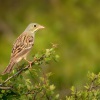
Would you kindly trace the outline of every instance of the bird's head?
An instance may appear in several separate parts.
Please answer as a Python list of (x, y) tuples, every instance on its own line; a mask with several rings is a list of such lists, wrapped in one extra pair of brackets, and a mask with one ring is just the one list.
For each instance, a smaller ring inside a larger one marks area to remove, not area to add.
[(44, 28), (45, 27), (36, 23), (32, 23), (30, 24), (29, 24), (27, 28), (26, 27), (25, 32), (35, 33), (37, 30)]

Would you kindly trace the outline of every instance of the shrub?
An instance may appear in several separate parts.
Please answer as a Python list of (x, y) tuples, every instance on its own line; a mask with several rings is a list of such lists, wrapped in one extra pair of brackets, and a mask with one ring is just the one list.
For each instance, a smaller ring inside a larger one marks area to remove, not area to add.
[[(48, 49), (44, 52), (39, 53), (34, 56), (32, 64), (32, 68), (28, 68), (31, 66), (29, 65), (24, 64), (18, 68), (21, 68), (13, 71), (11, 74), (7, 75), (0, 76), (0, 100), (62, 100), (59, 94), (56, 94), (55, 89), (56, 86), (50, 82), (49, 78), (52, 74), (53, 73), (48, 73), (46, 74), (41, 71), (41, 67), (39, 67), (40, 65), (44, 63), (44, 64), (48, 64), (51, 60), (58, 61), (59, 56), (55, 54), (55, 49), (56, 45), (53, 45), (52, 48)], [(98, 74), (91, 73), (89, 72), (87, 76), (88, 80), (88, 81), (83, 88), (79, 90), (73, 86), (71, 88), (71, 95), (69, 96), (65, 96), (66, 100), (100, 100), (100, 73)]]

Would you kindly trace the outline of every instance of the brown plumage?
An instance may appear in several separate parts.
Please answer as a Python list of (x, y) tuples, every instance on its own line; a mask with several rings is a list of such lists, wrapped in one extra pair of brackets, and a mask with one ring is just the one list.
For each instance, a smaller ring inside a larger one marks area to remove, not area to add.
[(2, 74), (10, 73), (12, 70), (15, 64), (22, 60), (23, 59), (25, 59), (27, 61), (26, 59), (27, 55), (30, 51), (34, 43), (35, 33), (36, 31), (42, 28), (44, 28), (44, 27), (36, 23), (33, 23), (29, 24), (29, 25), (22, 34), (18, 37), (13, 45), (13, 47), (11, 55), (10, 63), (9, 64)]

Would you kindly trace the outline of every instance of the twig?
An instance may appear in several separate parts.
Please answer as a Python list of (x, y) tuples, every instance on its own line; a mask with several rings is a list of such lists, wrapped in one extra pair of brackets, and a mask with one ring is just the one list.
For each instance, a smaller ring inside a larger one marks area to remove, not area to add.
[(87, 90), (90, 91), (94, 88), (94, 83), (97, 79), (98, 77), (97, 76), (91, 81), (90, 88)]
[(6, 79), (3, 84), (4, 84), (8, 81), (14, 77), (18, 76), (20, 74), (24, 71), (28, 69), (29, 65), (27, 67), (23, 68), (16, 73), (12, 76)]
[(6, 87), (0, 87), (0, 89), (4, 90), (8, 90), (12, 88), (13, 87), (8, 87), (4, 86)]

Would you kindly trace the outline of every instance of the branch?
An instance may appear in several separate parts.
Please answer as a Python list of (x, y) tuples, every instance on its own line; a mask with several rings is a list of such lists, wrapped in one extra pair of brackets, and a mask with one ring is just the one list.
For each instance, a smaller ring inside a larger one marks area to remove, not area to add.
[(8, 86), (2, 87), (4, 86), (0, 87), (0, 89), (4, 90), (8, 90), (13, 88), (11, 87), (6, 87)]
[(91, 81), (90, 88), (87, 90), (90, 91), (94, 88), (95, 88), (94, 83), (97, 79), (98, 78), (96, 74), (96, 77)]
[(23, 68), (16, 73), (10, 77), (9, 77), (2, 83), (4, 84), (11, 79), (17, 76), (23, 72), (23, 71), (27, 70), (29, 65), (27, 67)]

